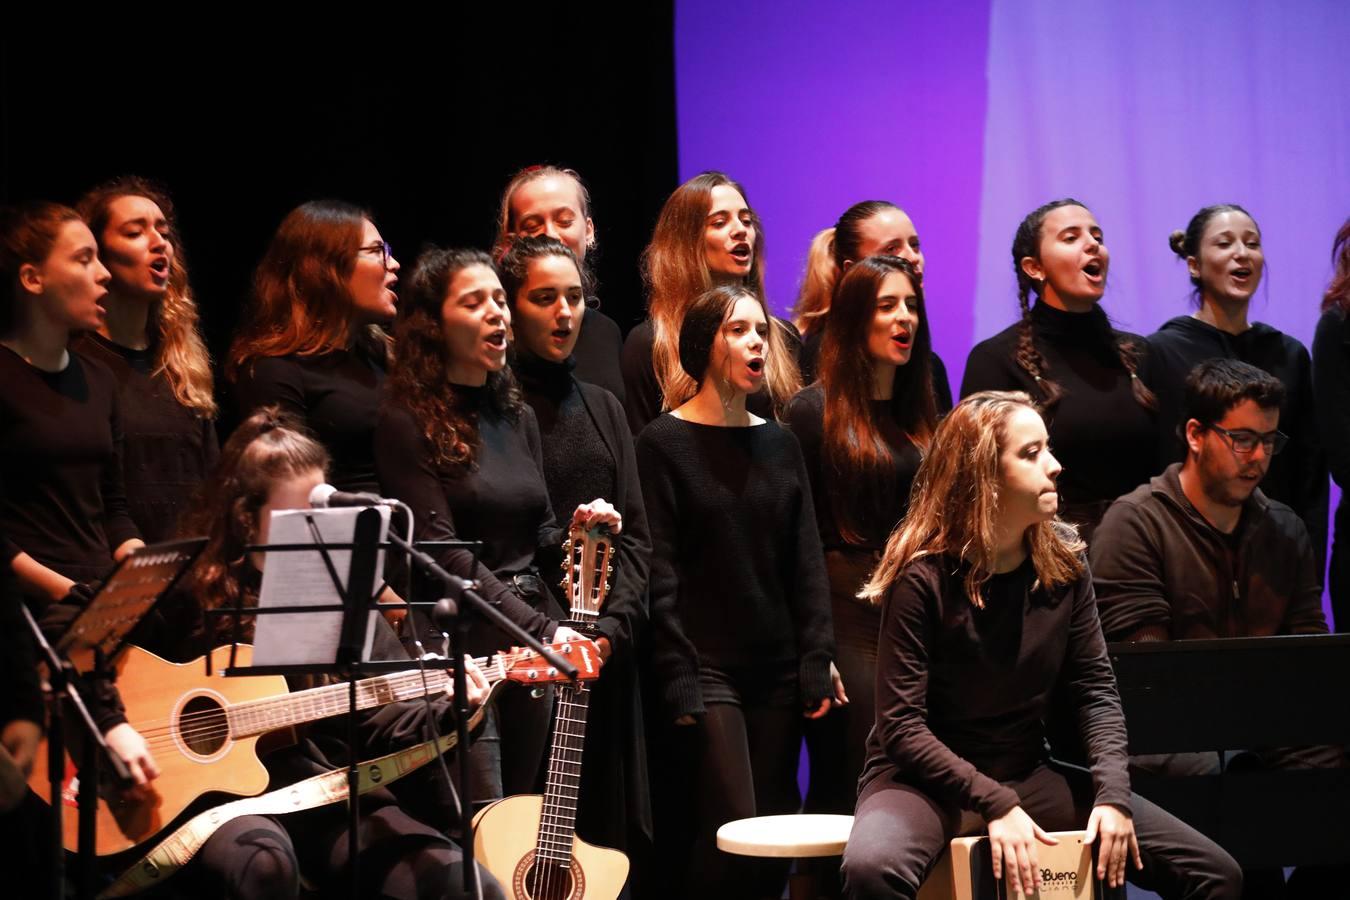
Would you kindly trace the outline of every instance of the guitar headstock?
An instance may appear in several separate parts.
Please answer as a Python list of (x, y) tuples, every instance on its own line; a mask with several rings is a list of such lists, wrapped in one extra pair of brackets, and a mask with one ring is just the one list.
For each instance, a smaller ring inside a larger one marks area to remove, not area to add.
[[(569, 678), (533, 650), (518, 647), (498, 654), (497, 662), (501, 679), (526, 684), (537, 684), (570, 682)], [(587, 681), (599, 678), (601, 660), (598, 649), (592, 639), (580, 638), (546, 645), (550, 650), (572, 663), (578, 668), (578, 680)]]
[(562, 587), (570, 605), (570, 618), (579, 621), (593, 621), (599, 612), (609, 589), (612, 569), (613, 538), (607, 526), (588, 528), (575, 525), (569, 529), (568, 538), (564, 544), (563, 577)]

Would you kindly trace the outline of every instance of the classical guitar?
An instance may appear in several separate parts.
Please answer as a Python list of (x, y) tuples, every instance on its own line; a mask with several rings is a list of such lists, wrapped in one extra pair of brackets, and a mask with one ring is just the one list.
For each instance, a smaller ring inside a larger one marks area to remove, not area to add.
[[(343, 682), (290, 693), (284, 676), (225, 677), (221, 674), (230, 663), (229, 646), (211, 652), (213, 676), (203, 675), (203, 659), (175, 665), (133, 645), (117, 658), (117, 682), (130, 724), (145, 738), (162, 774), (151, 783), (150, 797), (138, 800), (114, 791), (100, 792), (95, 850), (99, 856), (123, 852), (152, 838), (202, 796), (211, 792), (251, 797), (267, 789), (269, 776), (257, 753), (258, 739), (266, 733), (348, 712), (348, 684)], [(356, 707), (361, 710), (444, 691), (450, 680), (449, 670), (427, 669), (387, 674), (358, 680)], [(515, 649), (476, 661), (492, 686), (509, 681), (535, 684), (567, 679), (533, 651)], [(68, 812), (63, 817), (65, 846), (73, 852), (77, 842), (77, 776), (72, 758), (68, 755), (62, 797)], [(583, 679), (598, 677), (598, 651), (591, 641), (557, 643), (551, 648), (575, 661)], [(50, 802), (44, 742), (27, 785), (43, 802)], [(240, 645), (236, 665), (247, 666), (251, 659), (251, 648)]]
[[(504, 885), (515, 900), (614, 900), (627, 880), (629, 865), (626, 855), (616, 850), (594, 846), (576, 837), (574, 831), (590, 690), (587, 685), (567, 683), (556, 688), (556, 707), (545, 794), (508, 797), (484, 808), (475, 819), (475, 857)], [(572, 527), (565, 548), (563, 588), (570, 599), (572, 619), (583, 624), (594, 623), (609, 587), (613, 546), (606, 530)]]

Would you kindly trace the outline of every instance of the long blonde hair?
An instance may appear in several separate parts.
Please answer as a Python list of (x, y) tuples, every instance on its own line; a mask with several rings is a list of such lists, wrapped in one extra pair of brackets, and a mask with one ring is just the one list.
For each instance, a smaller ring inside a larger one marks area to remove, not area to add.
[(163, 373), (177, 402), (205, 418), (213, 418), (217, 414), (210, 357), (199, 330), (199, 313), (190, 288), (185, 256), (176, 226), (174, 207), (168, 192), (148, 180), (135, 175), (119, 177), (91, 189), (79, 201), (78, 210), (89, 226), (101, 248), (112, 201), (125, 196), (145, 197), (157, 204), (168, 222), (168, 237), (174, 248), (165, 294), (150, 310), (150, 320), (156, 330), (156, 374)]
[[(879, 605), (906, 565), (925, 556), (943, 554), (957, 557), (968, 564), (965, 582), (967, 596), (976, 607), (983, 608), (981, 589), (994, 571), (1000, 485), (1002, 481), (1000, 458), (1006, 444), (1008, 420), (1019, 407), (1040, 411), (1028, 394), (1021, 392), (985, 391), (967, 397), (941, 421), (916, 476), (907, 515), (889, 539), (881, 562), (857, 596)], [(1039, 585), (1047, 589), (1065, 585), (1086, 572), (1081, 556), (1085, 546), (1074, 528), (1056, 518), (1029, 526), (1025, 539)]]
[[(663, 397), (663, 410), (679, 407), (697, 392), (697, 383), (681, 368), (678, 349), (680, 329), (685, 312), (694, 301), (715, 286), (704, 252), (704, 235), (714, 187), (727, 185), (747, 197), (742, 186), (721, 172), (703, 172), (678, 187), (664, 204), (649, 244), (643, 255), (643, 271), (649, 292), (648, 306), (654, 337), (653, 366)], [(784, 324), (771, 318), (769, 340), (770, 352), (766, 358), (766, 385), (777, 410), (800, 389), (800, 373), (788, 349), (789, 339)], [(764, 234), (756, 217), (752, 267), (742, 286), (765, 304), (763, 273)]]
[(862, 259), (861, 246), (862, 239), (861, 225), (879, 213), (893, 209), (899, 211), (899, 207), (889, 201), (869, 200), (854, 204), (841, 215), (835, 226), (824, 229), (815, 235), (809, 248), (805, 271), (797, 302), (793, 311), (795, 325), (804, 334), (819, 328), (831, 307), (833, 295), (848, 261), (858, 262)]

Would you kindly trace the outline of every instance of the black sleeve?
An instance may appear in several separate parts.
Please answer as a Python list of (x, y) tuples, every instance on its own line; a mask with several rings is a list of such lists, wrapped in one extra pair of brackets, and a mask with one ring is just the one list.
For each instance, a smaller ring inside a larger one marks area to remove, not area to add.
[(1322, 605), (1322, 585), (1321, 573), (1326, 570), (1320, 563), (1315, 552), (1316, 545), (1311, 542), (1309, 534), (1301, 521), (1290, 521), (1296, 544), (1294, 572), (1290, 573), (1291, 595), (1279, 633), (1297, 635), (1328, 633), (1328, 627)]
[(118, 548), (127, 540), (139, 538), (140, 534), (130, 515), (124, 483), (125, 438), (122, 423), (120, 403), (115, 385), (110, 385), (112, 392), (112, 412), (110, 423), (114, 453), (104, 467), (101, 477), (101, 495), (103, 503), (103, 520), (110, 553)]
[(1170, 639), (1172, 611), (1163, 580), (1161, 537), (1150, 527), (1140, 509), (1133, 503), (1117, 501), (1109, 507), (1095, 533), (1090, 549), (1091, 570), (1101, 628), (1110, 640)]
[(299, 417), (303, 422), (307, 417), (306, 395), (302, 369), (288, 360), (275, 357), (263, 357), (249, 361), (240, 369), (234, 391), (237, 410), (240, 421), (245, 419), (260, 407), (272, 404), (279, 405), (282, 410)]
[[(416, 523), (414, 535), (416, 540), (457, 540), (453, 518), (439, 475), (424, 437), (410, 414), (401, 409), (384, 408), (375, 439), (375, 459), (377, 475), (383, 495), (403, 501), (412, 509)], [(437, 562), (452, 574), (479, 581), (481, 595), (520, 627), (540, 638), (552, 635), (557, 626), (548, 616), (530, 606), (483, 565), (475, 561), (472, 553), (462, 549), (443, 550)]]
[(36, 644), (20, 607), (22, 602), (14, 579), (6, 572), (0, 575), (0, 728), (10, 721), (22, 719), (42, 725), (45, 721), (43, 699), (37, 669)]
[(1350, 349), (1347, 345), (1345, 319), (1338, 310), (1330, 310), (1322, 315), (1317, 325), (1312, 347), (1312, 378), (1317, 420), (1322, 445), (1326, 448), (1331, 475), (1341, 488), (1350, 488)]
[(810, 387), (796, 394), (789, 402), (784, 412), (783, 424), (796, 438), (800, 447), (812, 493), (812, 500), (818, 522), (823, 532), (825, 510), (823, 506), (826, 502), (822, 463), (823, 446), (823, 411), (814, 401), (816, 396)]
[(948, 373), (944, 361), (935, 352), (931, 356), (931, 374), (938, 416), (944, 415), (953, 408), (953, 400)]
[(681, 525), (679, 503), (669, 462), (651, 431), (640, 436), (636, 444), (636, 457), (642, 483), (652, 543), (651, 572), (649, 584), (652, 631), (652, 664), (669, 721), (687, 714), (701, 714), (705, 711), (698, 681), (698, 651), (684, 631), (679, 614), (679, 537)]
[[(809, 480), (800, 450), (795, 453), (801, 499), (796, 520), (795, 577), (788, 585), (790, 601), (797, 630), (800, 688), (804, 705), (813, 709), (825, 698), (833, 695), (830, 667), (835, 652), (828, 580), (826, 573), (822, 547), (812, 500)], [(796, 449), (796, 441), (788, 433), (787, 438)]]
[(662, 395), (653, 364), (653, 341), (650, 323), (645, 323), (632, 330), (624, 344), (621, 361), (625, 390), (624, 404), (631, 434), (636, 438), (646, 426), (661, 414)]
[(604, 420), (619, 451), (618, 473), (624, 484), (623, 525), (617, 545), (617, 555), (613, 580), (597, 624), (600, 632), (608, 637), (614, 654), (632, 653), (639, 638), (645, 631), (648, 619), (647, 592), (652, 552), (652, 545), (634, 447), (622, 407), (612, 394), (603, 393)]
[[(114, 682), (108, 679), (82, 676), (76, 686), (87, 706), (96, 726), (105, 734), (115, 726), (127, 721), (125, 709)], [(77, 583), (62, 600), (47, 605), (38, 616), (38, 623), (47, 641), (54, 645), (93, 598), (94, 591), (90, 586)]]
[(934, 622), (938, 607), (935, 584), (922, 567), (912, 565), (902, 572), (883, 607), (876, 680), (876, 733), (884, 752), (903, 778), (943, 802), (954, 802), (962, 808), (976, 811), (988, 821), (1003, 816), (1021, 803), (1016, 792), (979, 771), (974, 765), (956, 754), (930, 730), (927, 719), (929, 647), (934, 637)]
[(1130, 802), (1126, 727), (1112, 667), (1107, 652), (1090, 577), (1085, 573), (1072, 589), (1070, 631), (1065, 664), (1060, 676), (1061, 685), (1075, 704), (1080, 730), (1090, 763), (1097, 805), (1110, 804), (1129, 814)]
[(1317, 424), (1317, 403), (1314, 395), (1312, 364), (1307, 349), (1297, 343), (1297, 387), (1289, 402), (1297, 409), (1296, 418), (1299, 426), (1285, 451), (1296, 457), (1293, 506), (1308, 529), (1319, 571), (1325, 572), (1329, 499), (1328, 460), (1323, 448)]
[(211, 419), (202, 419), (203, 472), (209, 477), (213, 474), (219, 460), (220, 452), (220, 444), (215, 422)]
[[(359, 736), (364, 749), (363, 756), (373, 757), (395, 752), (402, 748), (430, 739), (431, 735), (427, 729), (428, 703), (420, 699), (389, 703), (358, 715)], [(407, 652), (383, 617), (377, 617), (371, 655), (374, 660), (399, 660), (407, 658)], [(453, 731), (455, 722), (453, 703), (443, 689), (429, 694), (431, 715), (435, 716), (441, 736)], [(428, 682), (443, 672), (448, 675), (451, 670), (427, 670)], [(409, 671), (417, 668), (417, 662), (409, 658)]]
[[(567, 528), (559, 523), (566, 522), (570, 523), (574, 510), (553, 511), (546, 499), (543, 515), (538, 523), (536, 531), (536, 561), (540, 551), (545, 551), (561, 545), (566, 536)], [(521, 411), (520, 425), (541, 483), (546, 484), (542, 455), (542, 445), (537, 419), (532, 409), (525, 405)]]

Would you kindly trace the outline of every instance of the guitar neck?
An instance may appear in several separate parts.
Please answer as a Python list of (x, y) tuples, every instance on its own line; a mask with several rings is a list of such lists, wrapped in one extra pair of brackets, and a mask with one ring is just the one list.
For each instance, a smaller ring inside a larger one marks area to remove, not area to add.
[(565, 864), (571, 860), (590, 692), (587, 686), (560, 685), (557, 690), (557, 710), (555, 716), (553, 741), (550, 752), (547, 782), (543, 799), (536, 849), (537, 857)]
[[(349, 685), (344, 682), (310, 689), (272, 698), (229, 706), (226, 711), (232, 737), (240, 738), (347, 713), (349, 709)], [(387, 674), (359, 680), (356, 685), (356, 709), (364, 710), (444, 691), (450, 680), (450, 671), (442, 669), (427, 669)], [(490, 685), (505, 678), (505, 664), (499, 655), (495, 660), (481, 659), (475, 661), (483, 670)]]

